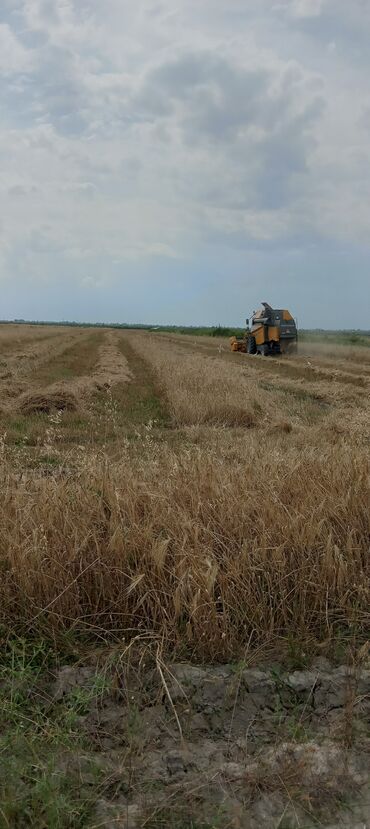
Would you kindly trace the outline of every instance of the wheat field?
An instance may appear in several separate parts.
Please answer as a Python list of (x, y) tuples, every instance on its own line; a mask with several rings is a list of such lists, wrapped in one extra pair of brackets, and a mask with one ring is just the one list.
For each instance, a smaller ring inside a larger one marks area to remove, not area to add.
[(54, 636), (69, 629), (93, 636), (153, 636), (170, 653), (186, 653), (199, 660), (227, 660), (239, 658), (248, 648), (278, 647), (292, 639), (314, 649), (343, 636), (365, 637), (369, 622), (370, 460), (370, 359), (366, 349), (319, 353), (317, 345), (290, 358), (268, 359), (228, 353), (228, 342), (148, 333), (6, 326), (0, 337), (6, 343), (1, 362), (1, 550), (0, 617), (3, 630), (37, 631)]

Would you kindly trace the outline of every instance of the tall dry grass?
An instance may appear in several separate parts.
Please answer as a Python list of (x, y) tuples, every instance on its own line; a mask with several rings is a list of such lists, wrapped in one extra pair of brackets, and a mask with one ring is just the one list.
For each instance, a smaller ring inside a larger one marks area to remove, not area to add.
[[(67, 629), (119, 632), (128, 638), (144, 632), (160, 638), (167, 647), (205, 659), (239, 658), (248, 644), (262, 645), (282, 637), (305, 642), (312, 639), (319, 642), (341, 632), (366, 631), (369, 624), (370, 462), (365, 421), (369, 424), (367, 397), (351, 387), (322, 407), (298, 380), (264, 377), (243, 365), (190, 353), (172, 343), (142, 334), (122, 334), (154, 367), (172, 413), (175, 430), (166, 441), (166, 429), (156, 439), (151, 428), (115, 445), (115, 462), (91, 448), (77, 448), (69, 455), (56, 451), (58, 468), (50, 475), (32, 454), (33, 471), (25, 469), (23, 450), (12, 450), (0, 443), (0, 622), (8, 632), (18, 627), (50, 634)], [(177, 433), (176, 425), (188, 427)]]
[(127, 637), (148, 631), (163, 639), (167, 647), (208, 659), (236, 659), (250, 642), (260, 645), (280, 637), (320, 641), (341, 630), (365, 630), (369, 622), (370, 461), (359, 450), (330, 448), (320, 453), (308, 446), (298, 454), (293, 446), (278, 447), (273, 439), (261, 443), (249, 432), (247, 442), (239, 444), (239, 457), (223, 456), (209, 445), (176, 450), (151, 444), (123, 449), (120, 461), (113, 465), (102, 457), (81, 458), (73, 474), (19, 477), (4, 458), (1, 468), (0, 539), (1, 547), (0, 620), (8, 630), (22, 624), (33, 630), (51, 631), (72, 628), (124, 632)]
[(298, 354), (314, 357), (330, 358), (334, 361), (347, 361), (355, 366), (364, 365), (370, 366), (370, 349), (365, 346), (356, 346), (346, 344), (321, 342), (299, 341)]

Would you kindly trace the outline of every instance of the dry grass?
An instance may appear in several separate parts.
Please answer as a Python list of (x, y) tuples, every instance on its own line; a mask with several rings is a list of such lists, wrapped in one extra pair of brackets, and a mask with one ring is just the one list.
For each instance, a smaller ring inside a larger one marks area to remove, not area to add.
[(365, 630), (369, 600), (368, 563), (370, 466), (361, 453), (328, 451), (319, 457), (310, 447), (298, 457), (294, 449), (283, 453), (271, 443), (260, 447), (257, 441), (250, 441), (239, 461), (225, 459), (208, 447), (176, 452), (155, 447), (139, 454), (128, 452), (116, 466), (108, 465), (103, 458), (82, 460), (74, 476), (18, 481), (6, 465), (2, 467), (1, 540), (3, 577), (0, 588), (2, 622), (8, 626), (20, 621), (59, 629), (77, 625), (109, 629), (153, 632), (178, 648), (187, 647), (199, 657), (230, 658), (240, 654), (249, 640), (262, 643), (279, 636), (321, 640), (331, 635), (336, 625), (345, 630), (354, 625)]
[(78, 403), (76, 397), (68, 391), (61, 390), (55, 391), (30, 393), (22, 397), (18, 404), (18, 409), (21, 414), (26, 415), (31, 415), (37, 413), (44, 413), (49, 414), (58, 411), (77, 411), (78, 407)]
[(369, 379), (357, 376), (358, 362), (351, 365), (352, 373), (322, 369), (320, 361), (313, 367), (310, 361), (291, 357), (279, 360), (250, 357), (228, 352), (218, 353), (214, 345), (211, 351), (202, 341), (208, 338), (200, 337), (193, 342), (191, 338), (133, 333), (130, 336), (133, 347), (153, 365), (160, 379), (170, 405), (173, 418), (178, 426), (207, 424), (223, 426), (252, 426), (279, 431), (283, 422), (285, 431), (295, 430), (295, 443), (297, 449), (309, 439), (321, 445), (324, 439), (331, 443), (343, 437), (348, 442), (368, 446), (370, 439)]
[[(165, 340), (134, 333), (121, 335), (132, 380), (106, 414), (114, 420), (115, 459), (108, 461), (105, 450), (98, 454), (95, 445), (55, 451), (58, 468), (45, 476), (42, 469), (24, 472), (27, 449), (12, 450), (4, 441), (1, 465), (0, 541), (1, 549), (0, 620), (8, 631), (18, 626), (49, 633), (66, 629), (119, 632), (127, 637), (148, 634), (160, 638), (167, 647), (205, 659), (237, 659), (252, 643), (259, 646), (281, 639), (321, 643), (338, 634), (365, 633), (369, 623), (370, 462), (368, 452), (369, 403), (354, 387), (336, 381), (327, 388), (323, 382), (309, 387), (287, 379), (283, 389), (274, 362), (265, 361), (266, 387), (252, 364), (196, 355)], [(149, 358), (148, 389), (156, 372), (156, 392), (162, 387), (173, 421), (156, 428), (150, 421), (136, 434), (127, 433), (116, 406), (134, 407), (135, 371), (140, 369), (140, 395), (144, 394), (146, 362)], [(65, 412), (48, 438), (48, 453), (53, 452), (53, 438), (63, 427)], [(104, 433), (105, 408), (100, 411), (99, 430)], [(141, 356), (135, 363), (131, 347)]]
[(35, 326), (20, 324), (8, 324), (0, 326), (0, 353), (13, 351), (28, 344), (39, 343), (45, 340), (51, 341), (59, 336), (61, 332), (60, 328), (56, 326)]
[[(298, 344), (298, 355), (293, 357), (294, 362), (306, 358), (304, 357), (323, 359), (327, 358), (333, 362), (344, 361), (359, 365), (370, 366), (370, 349), (362, 346), (354, 346), (337, 342), (317, 342), (308, 340), (306, 341), (299, 339)], [(185, 345), (194, 345), (199, 351), (210, 349), (215, 352), (226, 353), (229, 351), (229, 341), (226, 337), (195, 336), (176, 334), (155, 333), (155, 338), (177, 343), (181, 342)], [(291, 360), (293, 355), (288, 358)]]
[(177, 425), (193, 425), (208, 424), (224, 426), (239, 426), (250, 428), (256, 425), (266, 402), (267, 396), (255, 380), (251, 379), (246, 373), (242, 374), (239, 367), (229, 364), (227, 369), (220, 359), (183, 353), (175, 343), (171, 345), (164, 339), (137, 334), (132, 339), (134, 347), (141, 355), (146, 357), (154, 367), (165, 389), (172, 413), (173, 418)]
[(329, 343), (317, 343), (316, 342), (299, 342), (299, 354), (311, 357), (325, 358), (326, 357), (330, 358), (334, 361), (343, 360), (361, 365), (370, 366), (370, 351), (367, 347), (342, 345), (338, 343), (331, 344)]

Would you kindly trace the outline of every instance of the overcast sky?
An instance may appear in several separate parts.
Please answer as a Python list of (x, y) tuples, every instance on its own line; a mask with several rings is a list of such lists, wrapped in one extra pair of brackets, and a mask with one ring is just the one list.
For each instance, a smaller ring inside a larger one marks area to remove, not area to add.
[(2, 287), (0, 317), (174, 323), (239, 324), (262, 301), (289, 308), (304, 327), (370, 327), (370, 0), (47, 0), (0, 0), (0, 276)]

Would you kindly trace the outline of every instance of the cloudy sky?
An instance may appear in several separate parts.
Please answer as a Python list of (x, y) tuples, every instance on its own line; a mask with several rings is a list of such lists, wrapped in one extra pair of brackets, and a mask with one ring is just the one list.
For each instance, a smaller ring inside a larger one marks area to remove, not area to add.
[(370, 327), (370, 0), (48, 0), (0, 0), (0, 243), (1, 317), (123, 321), (243, 324), (245, 317), (262, 300), (291, 309), (304, 327)]

